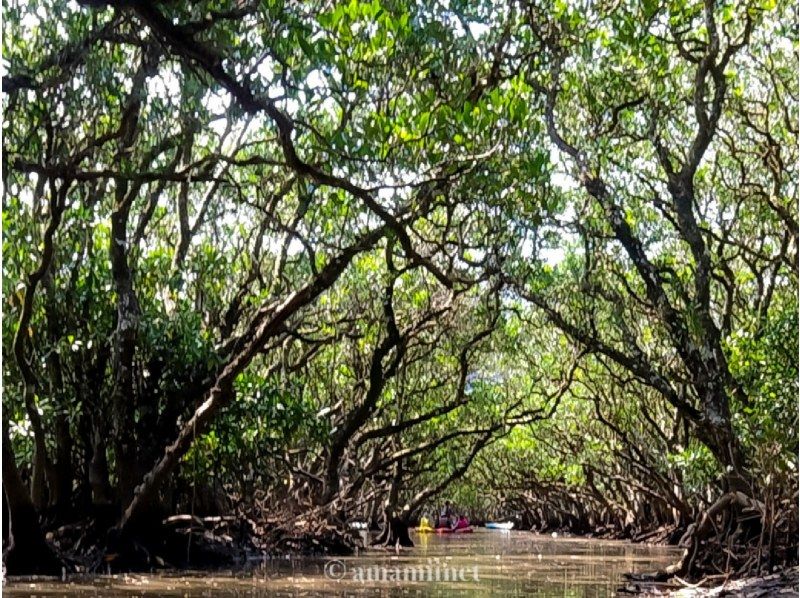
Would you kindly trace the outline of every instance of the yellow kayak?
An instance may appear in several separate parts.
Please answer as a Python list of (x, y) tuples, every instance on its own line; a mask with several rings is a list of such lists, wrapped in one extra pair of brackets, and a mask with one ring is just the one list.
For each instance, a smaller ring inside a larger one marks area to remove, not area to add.
[(420, 524), (418, 528), (413, 528), (419, 533), (433, 533), (436, 531), (430, 524), (430, 520), (426, 517), (422, 517), (420, 520)]

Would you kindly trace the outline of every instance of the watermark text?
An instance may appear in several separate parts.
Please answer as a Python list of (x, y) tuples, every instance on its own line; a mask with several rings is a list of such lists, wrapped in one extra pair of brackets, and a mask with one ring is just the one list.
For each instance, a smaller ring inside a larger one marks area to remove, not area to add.
[(457, 566), (449, 565), (430, 558), (425, 564), (405, 565), (357, 565), (349, 566), (345, 561), (334, 559), (326, 562), (324, 568), (325, 576), (330, 579), (337, 580), (346, 580), (370, 583), (419, 582), (430, 583), (438, 583), (479, 581), (479, 565), (463, 566)]

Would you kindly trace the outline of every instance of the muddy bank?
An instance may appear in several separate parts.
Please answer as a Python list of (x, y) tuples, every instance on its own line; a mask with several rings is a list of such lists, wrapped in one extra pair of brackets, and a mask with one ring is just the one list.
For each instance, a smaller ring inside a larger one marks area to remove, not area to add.
[(88, 519), (68, 525), (64, 525), (47, 532), (47, 541), (62, 563), (62, 570), (67, 574), (105, 574), (162, 570), (189, 570), (212, 571), (224, 568), (238, 569), (255, 559), (296, 556), (350, 555), (360, 546), (360, 534), (344, 525), (332, 525), (323, 518), (300, 520), (285, 517), (280, 523), (276, 520), (256, 520), (240, 516), (213, 516), (201, 517), (184, 514), (175, 515), (139, 528), (133, 533), (123, 536), (114, 536)]
[(619, 590), (620, 595), (659, 596), (668, 596), (676, 598), (724, 597), (751, 598), (766, 598), (775, 596), (789, 598), (798, 597), (798, 567), (793, 567), (783, 571), (768, 575), (732, 580), (725, 580), (725, 576), (714, 576), (706, 578), (695, 584), (689, 584), (676, 579), (672, 582), (680, 585), (666, 588), (633, 583), (628, 584)]

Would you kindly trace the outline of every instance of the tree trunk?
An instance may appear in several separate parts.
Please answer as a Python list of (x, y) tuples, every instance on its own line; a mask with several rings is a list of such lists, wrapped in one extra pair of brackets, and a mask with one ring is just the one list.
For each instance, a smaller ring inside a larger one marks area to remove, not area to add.
[(88, 478), (91, 490), (91, 501), (93, 506), (106, 506), (111, 504), (111, 490), (109, 480), (109, 471), (106, 452), (106, 439), (102, 432), (102, 428), (97, 421), (92, 421), (91, 442), (91, 458), (89, 464)]
[(52, 350), (60, 340), (59, 323), (59, 315), (56, 308), (57, 302), (52, 271), (48, 270), (42, 282), (46, 297), (45, 305), (47, 336), (51, 349), (48, 354), (47, 365), (50, 395), (56, 406), (56, 420), (55, 424), (56, 444), (55, 462), (49, 470), (48, 483), (50, 491), (49, 504), (62, 514), (69, 508), (72, 497), (72, 487), (74, 477), (72, 463), (72, 442), (64, 393), (64, 383), (61, 359), (58, 351)]
[(383, 511), (383, 530), (374, 543), (379, 545), (392, 546), (399, 545), (405, 547), (413, 547), (414, 543), (409, 536), (408, 529), (411, 511), (406, 508), (398, 513), (399, 494), (403, 476), (402, 460), (399, 460), (394, 466), (390, 488)]
[[(66, 195), (71, 183), (66, 180), (57, 191), (52, 189), (50, 199), (50, 218), (42, 240), (42, 255), (37, 269), (28, 276), (22, 307), (13, 342), (14, 356), (22, 378), (24, 403), (31, 425), (34, 437), (34, 452), (32, 472), (31, 499), (35, 508), (41, 508), (45, 506), (47, 457), (43, 423), (35, 399), (37, 384), (36, 376), (27, 358), (27, 344), (32, 333), (30, 326), (33, 313), (33, 302), (38, 285), (49, 269), (54, 253), (54, 235), (60, 224), (65, 205)], [(35, 194), (37, 198), (42, 197), (45, 179), (40, 177)]]
[(117, 323), (115, 331), (112, 362), (114, 374), (114, 383), (111, 402), (112, 406), (116, 471), (120, 504), (127, 504), (132, 497), (136, 483), (139, 479), (135, 425), (134, 360), (137, 342), (140, 311), (138, 301), (133, 288), (132, 274), (127, 261), (127, 224), (130, 205), (130, 199), (126, 183), (117, 180), (116, 199), (117, 204), (111, 218), (110, 256), (114, 286), (117, 297)]
[(385, 514), (384, 526), (382, 531), (375, 542), (376, 545), (409, 547), (413, 547), (414, 543), (411, 539), (409, 533), (409, 513), (404, 513), (399, 516), (393, 516), (387, 511)]
[(73, 448), (72, 437), (70, 433), (68, 417), (63, 410), (56, 417), (55, 429), (56, 437), (56, 460), (53, 467), (55, 472), (51, 486), (50, 504), (60, 512), (66, 512), (71, 506), (74, 476), (74, 472), (71, 459)]
[(24, 486), (18, 470), (9, 437), (7, 421), (2, 422), (2, 481), (10, 519), (9, 544), (4, 556), (7, 575), (61, 575), (62, 564), (45, 540), (34, 505)]
[(747, 472), (747, 464), (741, 444), (733, 430), (728, 397), (723, 388), (712, 388), (707, 391), (703, 406), (703, 417), (696, 427), (697, 436), (712, 452), (720, 464), (726, 468), (725, 483), (727, 492), (739, 491), (750, 492), (749, 476)]

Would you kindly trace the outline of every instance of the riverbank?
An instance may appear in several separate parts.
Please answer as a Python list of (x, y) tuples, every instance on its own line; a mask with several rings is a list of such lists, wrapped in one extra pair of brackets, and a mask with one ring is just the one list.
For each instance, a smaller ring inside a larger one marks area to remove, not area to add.
[(724, 581), (709, 577), (696, 584), (685, 583), (684, 587), (673, 589), (665, 589), (661, 587), (648, 587), (637, 584), (630, 584), (620, 589), (620, 594), (636, 594), (642, 596), (668, 596), (674, 598), (704, 598), (709, 597), (765, 598), (776, 596), (786, 598), (793, 598), (799, 596), (798, 567), (792, 567), (783, 571), (769, 575)]
[(709, 588), (687, 587), (674, 592), (670, 595), (679, 598), (688, 598), (705, 597), (740, 596), (744, 598), (758, 598), (770, 596), (798, 597), (798, 567), (793, 567), (782, 572), (765, 576), (729, 581), (721, 585)]

